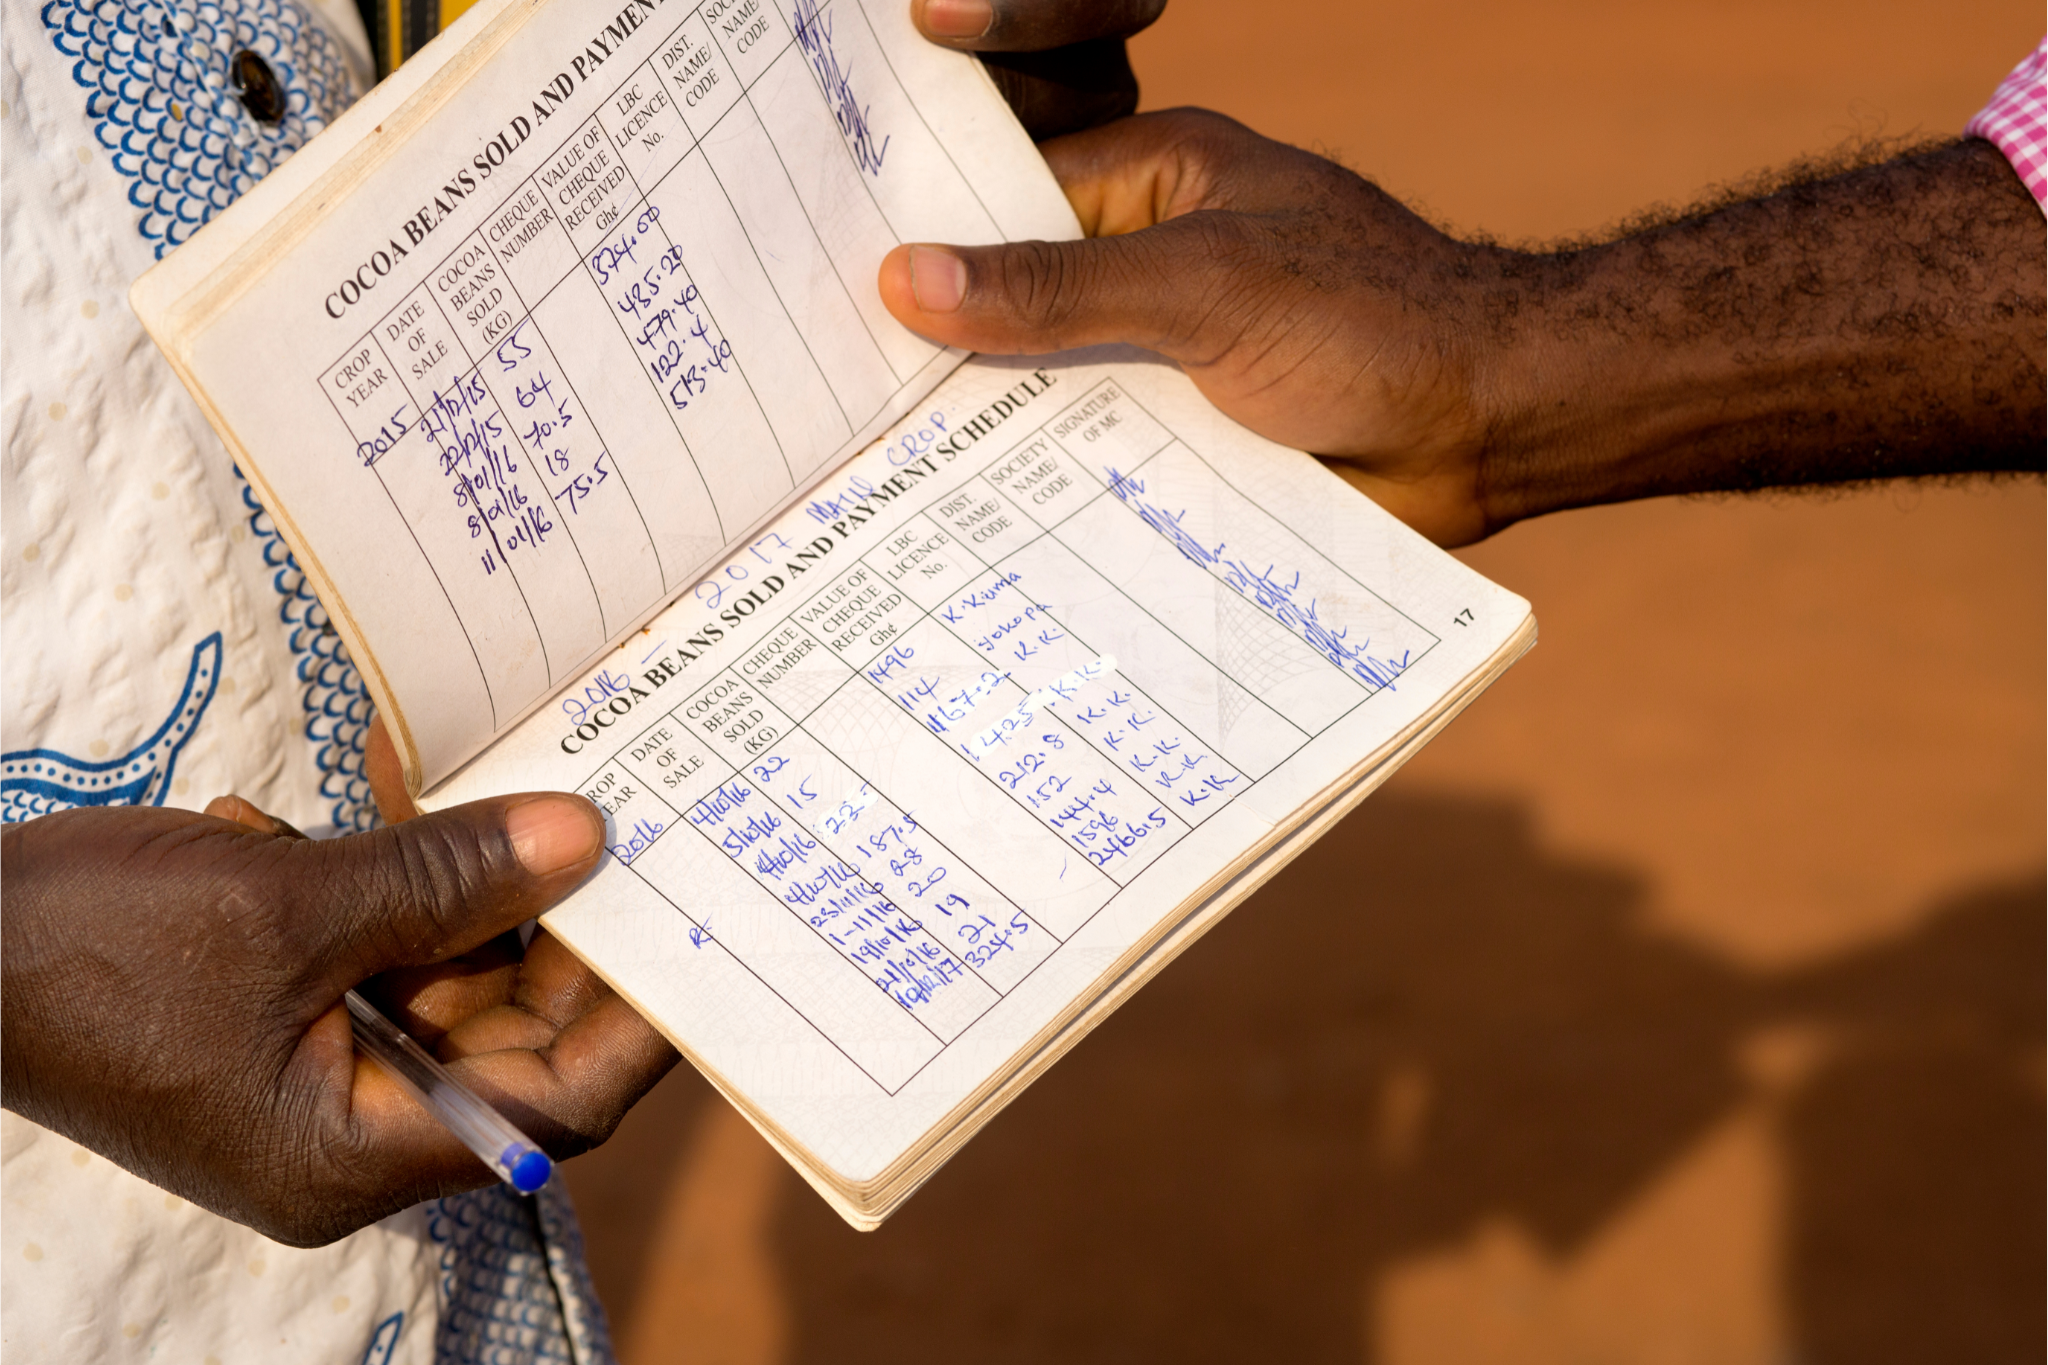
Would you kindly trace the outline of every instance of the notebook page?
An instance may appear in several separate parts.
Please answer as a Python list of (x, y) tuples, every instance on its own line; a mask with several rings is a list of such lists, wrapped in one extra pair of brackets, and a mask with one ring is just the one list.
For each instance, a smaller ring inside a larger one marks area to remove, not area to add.
[(434, 808), (514, 788), (579, 789), (607, 811), (612, 849), (597, 874), (545, 922), (712, 1074), (845, 1182), (871, 1181), (1068, 1018), (1198, 901), (1473, 677), (1529, 619), (1528, 606), (1413, 534), (1307, 457), (1257, 438), (1214, 411), (1178, 370), (1130, 352), (1092, 352), (1040, 364), (977, 359), (955, 373), (923, 409), (767, 530), (562, 697), (433, 794)]
[(495, 6), (494, 50), (413, 133), (362, 176), (345, 162), (312, 191), (338, 200), (168, 349), (203, 397), (315, 582), (426, 785), (436, 781), (573, 678), (793, 497), (915, 405), (960, 360), (890, 319), (874, 286), (880, 258), (901, 240), (987, 241), (1077, 234), (1071, 212), (1032, 146), (972, 59), (924, 43), (898, 0), (635, 0), (616, 10), (555, 0), (502, 36), (522, 7)]

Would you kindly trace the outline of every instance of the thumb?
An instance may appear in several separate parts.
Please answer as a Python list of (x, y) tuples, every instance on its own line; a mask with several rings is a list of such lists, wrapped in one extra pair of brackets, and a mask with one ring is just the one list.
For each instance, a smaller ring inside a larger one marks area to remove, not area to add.
[(553, 792), (491, 798), (423, 816), (372, 832), (333, 840), (299, 842), (284, 851), (281, 894), (290, 925), (308, 940), (306, 958), (322, 981), (337, 992), (393, 968), (436, 963), (469, 951), (549, 909), (586, 877), (603, 853), (605, 826), (597, 807), (581, 797)]
[(878, 282), (884, 304), (903, 325), (934, 340), (983, 353), (1040, 354), (1075, 347), (1119, 342), (1135, 344), (1191, 365), (1212, 362), (1240, 336), (1262, 290), (1248, 286), (1262, 273), (1245, 269), (1263, 254), (1240, 215), (1201, 210), (1140, 231), (1071, 241), (1033, 241), (974, 247), (915, 244), (896, 247), (883, 261)]

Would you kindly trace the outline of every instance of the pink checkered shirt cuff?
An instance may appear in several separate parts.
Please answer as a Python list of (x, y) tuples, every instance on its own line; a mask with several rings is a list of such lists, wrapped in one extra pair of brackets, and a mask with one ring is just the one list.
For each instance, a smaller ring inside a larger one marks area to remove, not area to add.
[(1983, 138), (1998, 147), (2044, 210), (2048, 214), (2048, 84), (2044, 84), (2044, 61), (2048, 61), (2048, 38), (2012, 71), (1998, 88), (1989, 104), (1966, 125), (1965, 136)]

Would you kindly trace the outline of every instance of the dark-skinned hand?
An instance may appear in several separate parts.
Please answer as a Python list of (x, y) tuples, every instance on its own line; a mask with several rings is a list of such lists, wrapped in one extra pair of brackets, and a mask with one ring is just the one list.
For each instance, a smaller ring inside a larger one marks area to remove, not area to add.
[[(217, 799), (204, 814), (161, 808), (78, 809), (7, 827), (0, 837), (0, 1053), (4, 1105), (164, 1188), (289, 1245), (320, 1245), (424, 1199), (490, 1183), (495, 1177), (377, 1066), (356, 1054), (341, 995), (357, 985), (559, 1159), (600, 1143), (677, 1056), (646, 1023), (543, 932), (521, 953), (516, 929), (581, 883), (602, 856), (602, 818), (582, 797), (531, 792), (482, 801), (353, 836), (312, 842), (238, 798)], [(382, 728), (373, 736), (372, 775), (390, 814), (409, 814)]]
[(1339, 473), (1439, 544), (1464, 544), (1543, 511), (1641, 496), (2042, 467), (2044, 238), (2039, 208), (1996, 148), (1968, 140), (1822, 176), (1583, 248), (1527, 251), (1453, 238), (1353, 171), (1200, 110), (1134, 116), (1040, 146), (1088, 234), (1083, 240), (982, 246), (902, 245), (883, 260), (878, 285), (892, 314), (921, 335), (979, 352), (1027, 355), (1110, 342), (1134, 343), (1174, 359), (1217, 407), (1268, 438), (1333, 459)]
[(910, 0), (913, 21), (928, 39), (943, 46), (976, 53), (1008, 103), (1034, 139), (1041, 140), (1085, 129), (1135, 112), (1139, 87), (1126, 53), (1125, 39), (1156, 21), (1167, 0)]

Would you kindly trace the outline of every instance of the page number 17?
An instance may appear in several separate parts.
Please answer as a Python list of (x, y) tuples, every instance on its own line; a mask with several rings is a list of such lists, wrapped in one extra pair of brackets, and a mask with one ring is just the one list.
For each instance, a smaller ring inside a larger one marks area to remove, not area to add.
[(1460, 611), (1454, 618), (1454, 624), (1462, 627), (1471, 624), (1475, 619), (1473, 611), (1469, 607)]

